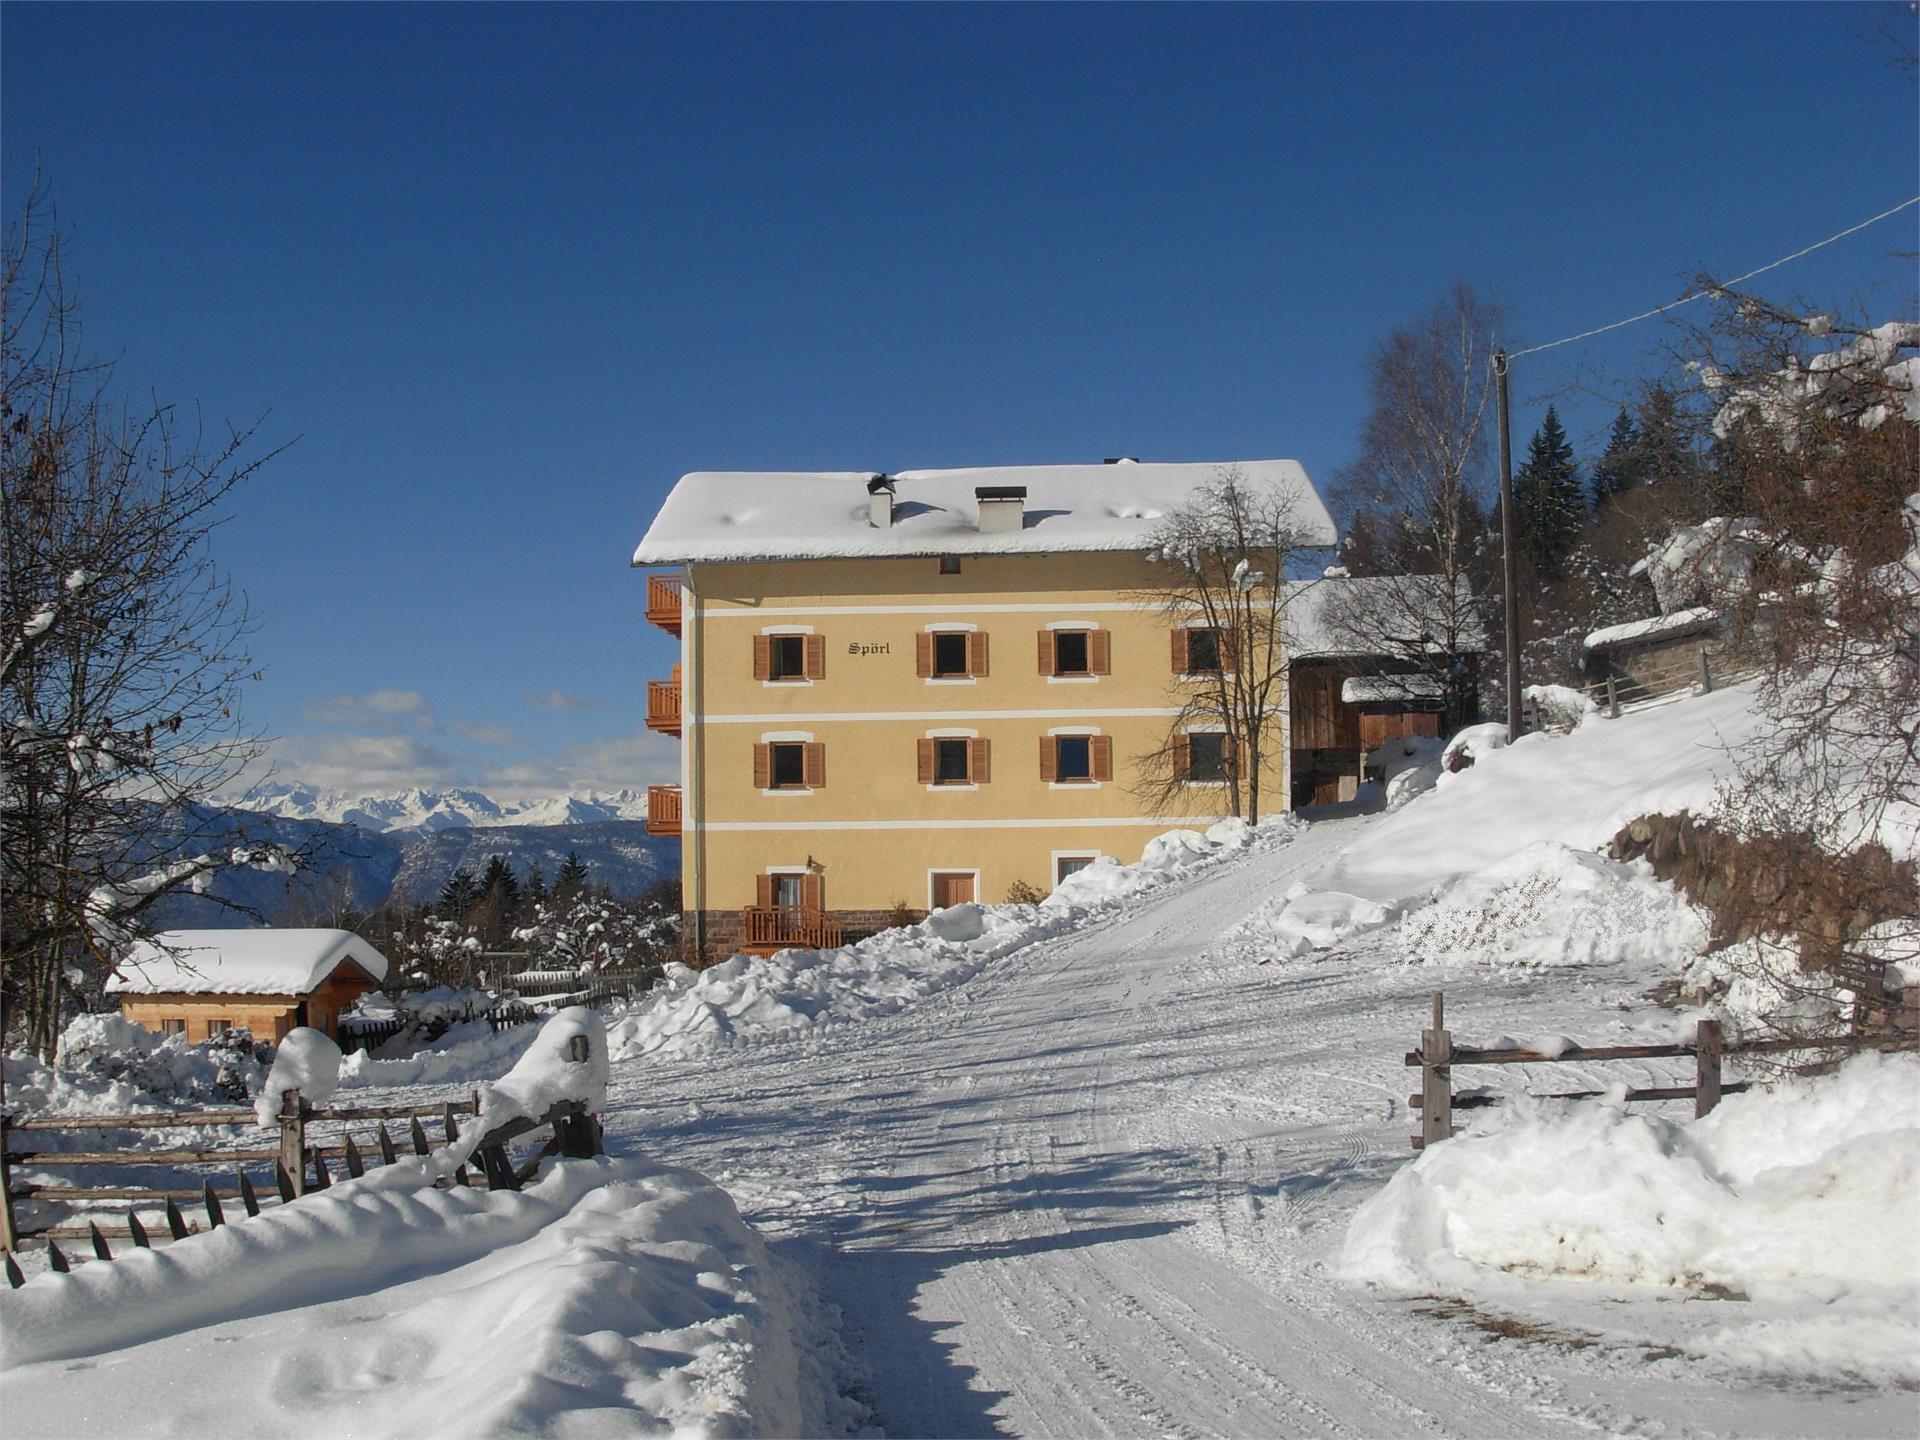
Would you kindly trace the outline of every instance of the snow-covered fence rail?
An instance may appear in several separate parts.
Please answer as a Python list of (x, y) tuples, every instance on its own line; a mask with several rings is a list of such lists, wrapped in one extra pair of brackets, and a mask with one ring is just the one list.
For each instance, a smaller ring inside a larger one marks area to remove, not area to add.
[[(459, 1140), (459, 1116), (477, 1114), (477, 1100), (415, 1106), (313, 1108), (289, 1089), (275, 1125), (262, 1128), (252, 1108), (114, 1115), (13, 1118), (0, 1113), (0, 1251), (5, 1251), (8, 1282), (19, 1284), (21, 1273), (12, 1256), (26, 1240), (43, 1241), (54, 1270), (66, 1271), (70, 1262), (56, 1243), (61, 1238), (87, 1240), (96, 1259), (112, 1259), (109, 1238), (128, 1240), (145, 1249), (157, 1238), (179, 1239), (204, 1228), (181, 1208), (198, 1204), (206, 1214), (205, 1229), (228, 1223), (224, 1201), (236, 1201), (250, 1218), (266, 1204), (285, 1203), (331, 1183), (327, 1160), (335, 1160), (348, 1177), (363, 1175), (370, 1156), (387, 1165), (398, 1159), (401, 1149), (422, 1156)], [(267, 1130), (277, 1142), (270, 1146), (188, 1146), (148, 1149), (15, 1149), (15, 1138), (32, 1134), (186, 1129)], [(219, 1167), (233, 1178), (204, 1176), (198, 1189), (163, 1186), (62, 1184), (21, 1178), (15, 1171), (23, 1166), (29, 1170), (142, 1167), (193, 1168)], [(42, 1217), (22, 1225), (14, 1205), (22, 1200), (76, 1212), (65, 1218)], [(112, 1202), (125, 1203), (125, 1223), (105, 1223), (88, 1209)], [(256, 1188), (247, 1165), (273, 1164), (272, 1181)], [(346, 1125), (370, 1120), (377, 1123), (362, 1148)], [(307, 1127), (317, 1122), (341, 1125), (336, 1138), (310, 1137)], [(435, 1145), (420, 1122), (438, 1117), (445, 1136)], [(162, 1206), (161, 1216), (143, 1224), (136, 1206)], [(407, 1122), (399, 1145), (386, 1127), (389, 1122)], [(464, 1165), (456, 1172), (455, 1183), (468, 1183)]]
[[(1914, 1046), (1913, 1038), (1896, 1036), (1797, 1037), (1726, 1044), (1720, 1021), (1699, 1020), (1692, 1044), (1679, 1043), (1592, 1047), (1570, 1044), (1549, 1051), (1518, 1047), (1478, 1048), (1455, 1045), (1444, 1023), (1444, 996), (1438, 991), (1432, 997), (1432, 1027), (1422, 1033), (1419, 1048), (1404, 1055), (1404, 1064), (1421, 1070), (1421, 1089), (1407, 1101), (1419, 1114), (1422, 1132), (1411, 1140), (1417, 1150), (1453, 1135), (1453, 1111), (1503, 1104), (1502, 1096), (1478, 1093), (1454, 1094), (1451, 1069), (1457, 1065), (1549, 1064), (1692, 1058), (1695, 1066), (1695, 1084), (1628, 1088), (1622, 1098), (1629, 1102), (1694, 1100), (1696, 1118), (1711, 1112), (1722, 1096), (1749, 1089), (1747, 1082), (1725, 1082), (1722, 1065), (1727, 1056), (1755, 1056), (1807, 1051), (1841, 1052)], [(1595, 1099), (1609, 1092), (1601, 1089), (1546, 1094), (1534, 1098), (1553, 1100)]]
[[(1626, 711), (1640, 708), (1682, 693), (1705, 694), (1756, 675), (1759, 667), (1750, 661), (1737, 662), (1728, 654), (1711, 655), (1704, 647), (1691, 656), (1671, 658), (1654, 667), (1641, 667), (1631, 678), (1615, 673), (1580, 688), (1612, 719)], [(1537, 727), (1529, 721), (1529, 730)]]

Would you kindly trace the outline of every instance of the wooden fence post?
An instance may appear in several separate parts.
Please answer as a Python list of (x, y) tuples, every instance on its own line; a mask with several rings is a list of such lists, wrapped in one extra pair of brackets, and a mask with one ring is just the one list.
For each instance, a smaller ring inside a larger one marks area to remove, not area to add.
[(1721, 1068), (1724, 1040), (1721, 1021), (1704, 1019), (1698, 1022), (1696, 1032), (1696, 1085), (1695, 1108), (1696, 1118), (1707, 1115), (1721, 1099), (1722, 1078)]
[(1619, 718), (1620, 712), (1617, 683), (1617, 677), (1610, 673), (1606, 680), (1606, 688), (1608, 712), (1609, 718), (1614, 719)]
[(1452, 1103), (1449, 1062), (1451, 1055), (1450, 1035), (1444, 1026), (1444, 1005), (1442, 992), (1434, 992), (1432, 999), (1432, 1027), (1423, 1033), (1421, 1047), (1422, 1107), (1422, 1145), (1426, 1147), (1452, 1136)]
[(298, 1089), (290, 1089), (283, 1094), (280, 1118), (280, 1153), (278, 1163), (287, 1176), (293, 1196), (297, 1198), (306, 1192), (306, 1174), (304, 1132), (304, 1106)]
[(1706, 648), (1704, 644), (1698, 653), (1699, 659), (1700, 682), (1703, 695), (1713, 691), (1713, 682)]
[(7, 1144), (8, 1116), (0, 1111), (0, 1252), (11, 1254), (17, 1247), (17, 1241), (10, 1183), (10, 1167), (5, 1157)]

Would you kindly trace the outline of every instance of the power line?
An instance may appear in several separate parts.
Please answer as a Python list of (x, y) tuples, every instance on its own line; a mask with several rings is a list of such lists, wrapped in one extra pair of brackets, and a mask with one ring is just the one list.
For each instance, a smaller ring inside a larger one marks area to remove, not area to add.
[[(1616, 330), (1669, 312), (1711, 293), (1713, 289), (1693, 290), (1675, 300), (1636, 315), (1550, 342), (1510, 352), (1509, 359), (1540, 352)], [(1919, 203), (1920, 196), (1916, 196), (1859, 223), (1774, 261), (1718, 285), (1718, 289), (1730, 288), (1843, 239)]]

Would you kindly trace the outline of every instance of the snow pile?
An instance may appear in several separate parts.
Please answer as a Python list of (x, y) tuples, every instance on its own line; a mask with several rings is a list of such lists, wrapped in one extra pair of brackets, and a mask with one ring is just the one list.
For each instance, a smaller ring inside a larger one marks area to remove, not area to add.
[(56, 1063), (50, 1067), (28, 1053), (8, 1054), (4, 1060), (4, 1089), (8, 1108), (21, 1115), (53, 1116), (219, 1106), (245, 1100), (262, 1081), (266, 1049), (238, 1031), (202, 1044), (189, 1044), (183, 1035), (159, 1035), (113, 1012), (77, 1015), (67, 1026), (58, 1043)]
[(1495, 751), (1506, 748), (1510, 742), (1508, 727), (1504, 722), (1488, 722), (1462, 728), (1445, 745), (1441, 754), (1441, 768), (1445, 774), (1450, 775), (1472, 768), (1481, 758)]
[(297, 1090), (305, 1104), (318, 1108), (331, 1098), (339, 1083), (342, 1054), (337, 1044), (325, 1034), (309, 1027), (299, 1027), (292, 1030), (280, 1041), (272, 1067), (254, 1104), (255, 1119), (262, 1126), (274, 1125), (281, 1113), (284, 1095), (291, 1090)]
[[(536, 1027), (528, 1023), (495, 1031), (484, 1018), (455, 1024), (433, 1042), (436, 1048), (389, 1059), (361, 1051), (346, 1057), (341, 1069), (341, 1084), (356, 1087), (468, 1084), (491, 1077), (516, 1061), (537, 1036)], [(403, 1036), (380, 1049), (398, 1048)]]
[(607, 1032), (597, 1013), (580, 1005), (561, 1011), (541, 1026), (537, 1035), (506, 1076), (478, 1090), (479, 1110), (477, 1121), (454, 1143), (430, 1157), (436, 1174), (449, 1175), (470, 1158), (488, 1133), (515, 1120), (541, 1121), (557, 1106), (574, 1101), (593, 1115), (604, 1111), (609, 1074)]
[(1699, 953), (1707, 938), (1707, 921), (1676, 889), (1656, 879), (1644, 860), (1623, 864), (1552, 841), (1535, 841), (1496, 863), (1449, 884), (1433, 902), (1407, 917), (1397, 937), (1409, 960), (1440, 964), (1555, 966), (1632, 962), (1675, 968)]
[(1315, 891), (1299, 883), (1278, 900), (1269, 901), (1223, 938), (1222, 950), (1258, 957), (1260, 964), (1275, 958), (1286, 959), (1332, 948), (1350, 937), (1386, 923), (1392, 916), (1388, 906), (1338, 891)]
[(1406, 736), (1389, 741), (1369, 752), (1365, 761), (1366, 771), (1380, 773), (1384, 786), (1385, 808), (1390, 811), (1398, 809), (1417, 796), (1433, 788), (1441, 772), (1441, 757), (1445, 746), (1438, 738)]
[(1837, 1034), (1846, 1032), (1852, 1003), (1827, 974), (1802, 971), (1797, 944), (1789, 938), (1757, 936), (1698, 957), (1681, 973), (1681, 992), (1710, 1002), (1736, 1035), (1769, 1033)]
[(394, 994), (374, 990), (359, 998), (342, 1017), (343, 1027), (351, 1032), (359, 1021), (375, 1027), (397, 1022), (404, 1028), (379, 1044), (376, 1052), (383, 1056), (404, 1057), (445, 1035), (457, 1025), (484, 1019), (496, 1000), (489, 991), (468, 987), (457, 988), (445, 985)]
[[(233, 1225), (64, 1274), (39, 1274), (18, 1291), (0, 1291), (8, 1428), (17, 1434), (120, 1435), (152, 1431), (158, 1394), (167, 1430), (220, 1434), (242, 1413), (249, 1429), (286, 1436), (370, 1436), (661, 1433), (715, 1435), (847, 1433), (855, 1420), (823, 1371), (814, 1335), (827, 1324), (724, 1193), (697, 1173), (628, 1158), (556, 1162), (523, 1192), (433, 1188), (426, 1162), (408, 1159)], [(117, 1350), (112, 1364), (88, 1368), (84, 1406), (76, 1407), (72, 1360)]]
[(669, 965), (666, 979), (611, 1025), (611, 1048), (616, 1062), (642, 1055), (679, 1054), (746, 1036), (803, 1030), (817, 1025), (898, 1013), (922, 997), (959, 985), (992, 961), (1042, 940), (1075, 931), (1120, 909), (1134, 897), (1256, 843), (1276, 843), (1297, 834), (1302, 822), (1283, 814), (1252, 827), (1239, 820), (1221, 821), (1204, 833), (1175, 829), (1148, 842), (1140, 862), (1126, 866), (1106, 857), (1071, 876), (1039, 905), (966, 903), (936, 912), (919, 924), (886, 931), (852, 945), (823, 951), (787, 950), (765, 959), (740, 956), (697, 973)]
[(1669, 1291), (1729, 1294), (1756, 1302), (1755, 1323), (1730, 1325), (1689, 1342), (1702, 1353), (1765, 1369), (1852, 1374), (1881, 1381), (1920, 1383), (1920, 1247), (1913, 1242), (1914, 1217), (1920, 1213), (1920, 1055), (1859, 1055), (1831, 1076), (1728, 1097), (1708, 1117), (1682, 1124), (1603, 1103), (1525, 1102), (1485, 1112), (1468, 1132), (1427, 1150), (1354, 1214), (1340, 1263), (1345, 1277), (1411, 1292), (1512, 1294), (1520, 1276)]
[(1541, 727), (1566, 731), (1574, 729), (1598, 709), (1597, 703), (1585, 691), (1567, 686), (1547, 684), (1525, 686), (1522, 696), (1533, 706)]

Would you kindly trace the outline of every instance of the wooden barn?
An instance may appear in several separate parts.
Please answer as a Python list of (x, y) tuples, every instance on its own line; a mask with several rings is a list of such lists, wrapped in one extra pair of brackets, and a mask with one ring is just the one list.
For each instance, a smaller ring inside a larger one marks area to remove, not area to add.
[(342, 1012), (387, 977), (388, 958), (357, 935), (338, 929), (169, 930), (135, 946), (105, 988), (119, 998), (123, 1016), (156, 1032), (181, 1033), (191, 1042), (200, 1042), (229, 1028), (249, 1029), (257, 1041), (279, 1041), (293, 1028), (307, 1026), (334, 1035)]
[(1583, 651), (1588, 689), (1604, 701), (1610, 696), (1619, 703), (1630, 703), (1704, 682), (1710, 689), (1712, 673), (1738, 668), (1726, 642), (1725, 627), (1718, 611), (1712, 607), (1700, 606), (1596, 630), (1585, 637)]

